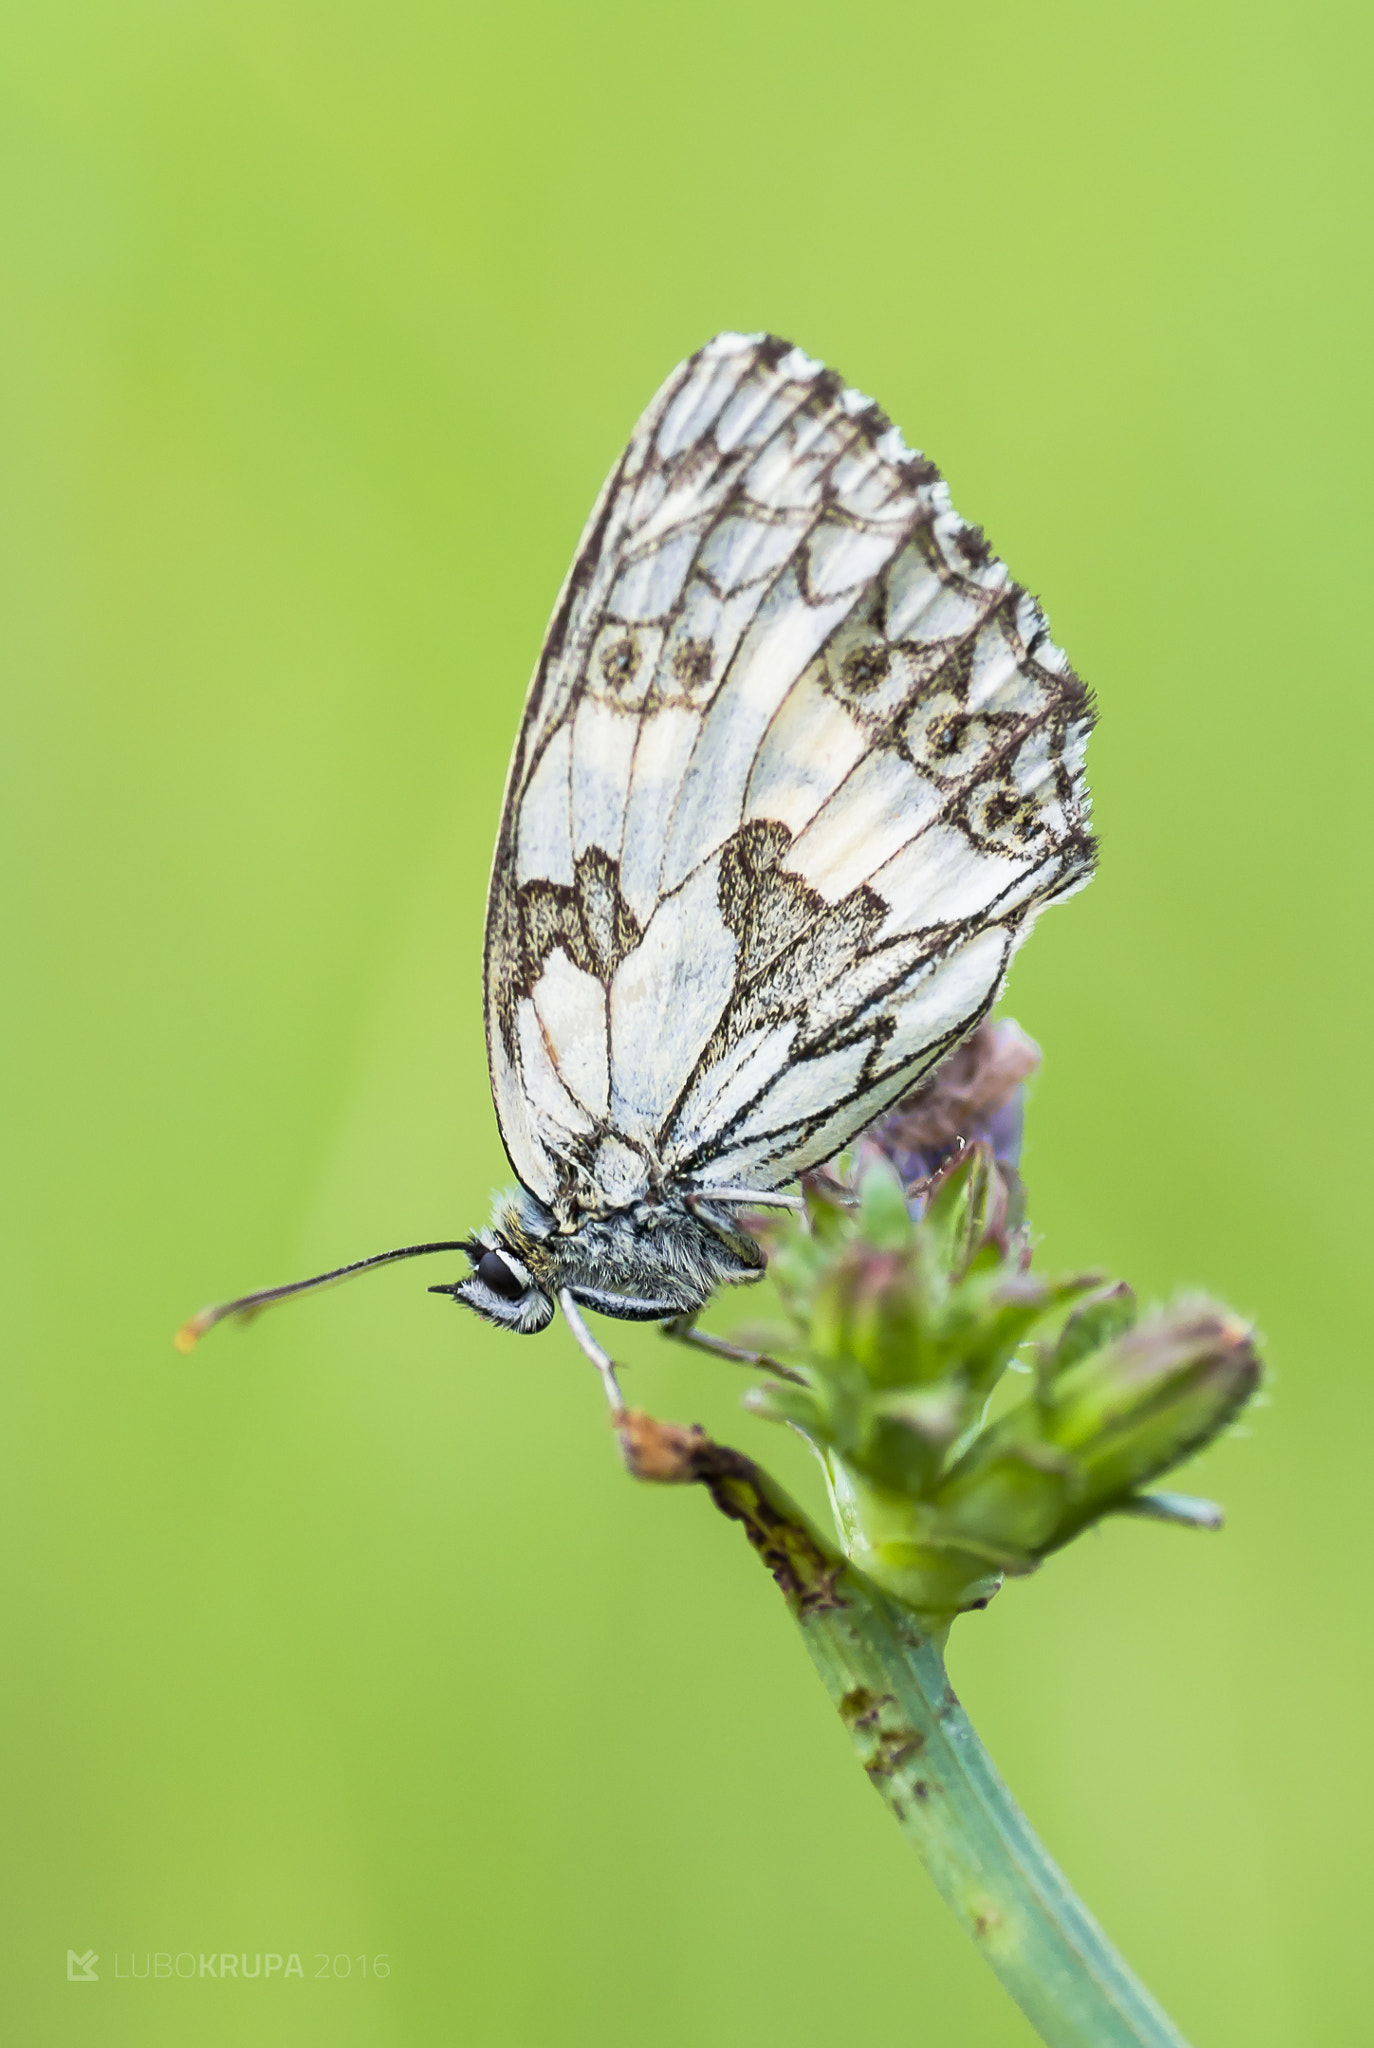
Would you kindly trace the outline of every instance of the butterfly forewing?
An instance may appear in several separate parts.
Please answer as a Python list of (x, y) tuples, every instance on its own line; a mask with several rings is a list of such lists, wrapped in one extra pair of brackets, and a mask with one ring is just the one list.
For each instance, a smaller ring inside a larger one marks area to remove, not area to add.
[(952, 507), (940, 476), (866, 399), (782, 340), (722, 335), (676, 370), (645, 413), (590, 519), (541, 652), (512, 763), (492, 877), (486, 940), (487, 1035), (498, 1121), (519, 1179), (562, 1215), (623, 1206), (656, 1189), (778, 1185), (832, 1155), (958, 1041), (986, 1011), (1037, 910), (1087, 880), (1094, 860), (1082, 766), (1090, 715), (1087, 693), (1050, 640), (1037, 605)]

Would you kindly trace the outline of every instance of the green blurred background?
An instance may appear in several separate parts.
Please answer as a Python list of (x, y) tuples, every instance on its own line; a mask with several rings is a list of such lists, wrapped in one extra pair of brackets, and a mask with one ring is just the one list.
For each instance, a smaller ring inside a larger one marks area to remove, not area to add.
[[(636, 1489), (617, 1470), (595, 1381), (561, 1333), (522, 1347), (424, 1293), (445, 1271), (405, 1267), (176, 1356), (170, 1330), (203, 1299), (477, 1221), (505, 1171), (488, 1102), (478, 993), (482, 902), (505, 761), (542, 627), (592, 497), (641, 406), (676, 360), (721, 326), (781, 330), (878, 395), (1033, 589), (1102, 703), (1093, 763), (1105, 862), (1090, 894), (1046, 919), (1018, 966), (1007, 1004), (1046, 1048), (1026, 1164), (1045, 1262), (1107, 1264), (1152, 1296), (1204, 1282), (1259, 1320), (1274, 1370), (1271, 1403), (1192, 1475), (1231, 1510), (1224, 1538), (1112, 1525), (957, 1629), (952, 1672), (995, 1755), (1069, 1875), (1200, 2048), (1369, 2040), (1369, 1481), (1374, 1392), (1366, 1342), (1369, 692), (1362, 615), (1370, 540), (1369, 11), (1323, 4), (983, 4), (436, 5), (434, 0), (50, 0), (0, 24), (6, 940), (3, 1843), (2, 2031), (15, 2044), (618, 2044), (1026, 2043), (1030, 2033), (959, 1935), (856, 1768), (779, 1600), (735, 1533), (695, 1497)], [(628, 1330), (630, 1392), (670, 1416), (706, 1421), (815, 1492), (792, 1444), (737, 1415), (738, 1378)], [(124, 1981), (131, 1957), (297, 1951), (300, 1981)], [(65, 1950), (98, 1950), (98, 1985), (66, 1982)]]

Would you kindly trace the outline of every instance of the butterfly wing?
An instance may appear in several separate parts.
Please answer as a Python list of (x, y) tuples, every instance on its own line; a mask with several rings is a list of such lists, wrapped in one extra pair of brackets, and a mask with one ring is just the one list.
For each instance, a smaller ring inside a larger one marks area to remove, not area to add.
[(624, 1205), (655, 1186), (777, 1186), (837, 1151), (980, 1021), (1039, 908), (1088, 880), (1094, 859), (1082, 769), (1091, 705), (1030, 597), (950, 505), (945, 483), (870, 401), (783, 340), (722, 334), (672, 374), (643, 416), (594, 508), (554, 614), (529, 695), (508, 781), (488, 904), (485, 970), (489, 1058), (501, 1135), (521, 1181), (562, 1213)]

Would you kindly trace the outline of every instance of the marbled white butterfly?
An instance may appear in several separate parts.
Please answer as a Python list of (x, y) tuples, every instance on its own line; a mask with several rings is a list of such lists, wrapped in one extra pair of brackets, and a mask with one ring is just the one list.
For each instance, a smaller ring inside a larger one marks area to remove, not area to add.
[(520, 1184), (473, 1239), (403, 1249), (203, 1312), (181, 1333), (184, 1344), (222, 1317), (421, 1251), (464, 1249), (473, 1269), (446, 1291), (493, 1323), (525, 1334), (546, 1328), (558, 1306), (620, 1405), (610, 1364), (580, 1312), (674, 1323), (682, 1335), (717, 1286), (759, 1278), (764, 1256), (737, 1218), (742, 1208), (796, 1203), (784, 1190), (907, 1094), (988, 1012), (1014, 953), (1043, 905), (1084, 885), (1095, 863), (1083, 766), (1092, 705), (1030, 596), (951, 506), (946, 484), (870, 401), (786, 341), (724, 333), (673, 372), (642, 417), (594, 507), (548, 629), (516, 741), (495, 853), (485, 930), (485, 1005), (491, 1083), (502, 1139)]

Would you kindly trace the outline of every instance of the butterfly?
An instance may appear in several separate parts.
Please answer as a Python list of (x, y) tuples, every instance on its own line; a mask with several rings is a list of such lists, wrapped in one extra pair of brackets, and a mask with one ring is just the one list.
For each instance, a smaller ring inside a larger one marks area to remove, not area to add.
[(620, 1405), (613, 1369), (582, 1311), (691, 1329), (716, 1289), (759, 1279), (765, 1258), (740, 1218), (752, 1209), (799, 1202), (788, 1189), (911, 1092), (983, 1020), (1039, 910), (1085, 885), (1096, 861), (1083, 763), (1093, 714), (1089, 693), (1052, 641), (1038, 604), (951, 505), (947, 485), (871, 400), (786, 340), (722, 333), (673, 371), (641, 418), (593, 508), (546, 634), (515, 743), (495, 851), (486, 918), (484, 992), (490, 1078), (500, 1133), (519, 1184), (474, 1237), (394, 1251), (203, 1312), (178, 1334), (185, 1347), (214, 1322), (369, 1267), (435, 1250), (464, 1250), (472, 1270), (442, 1291), (508, 1331), (537, 1333), (560, 1311)]

